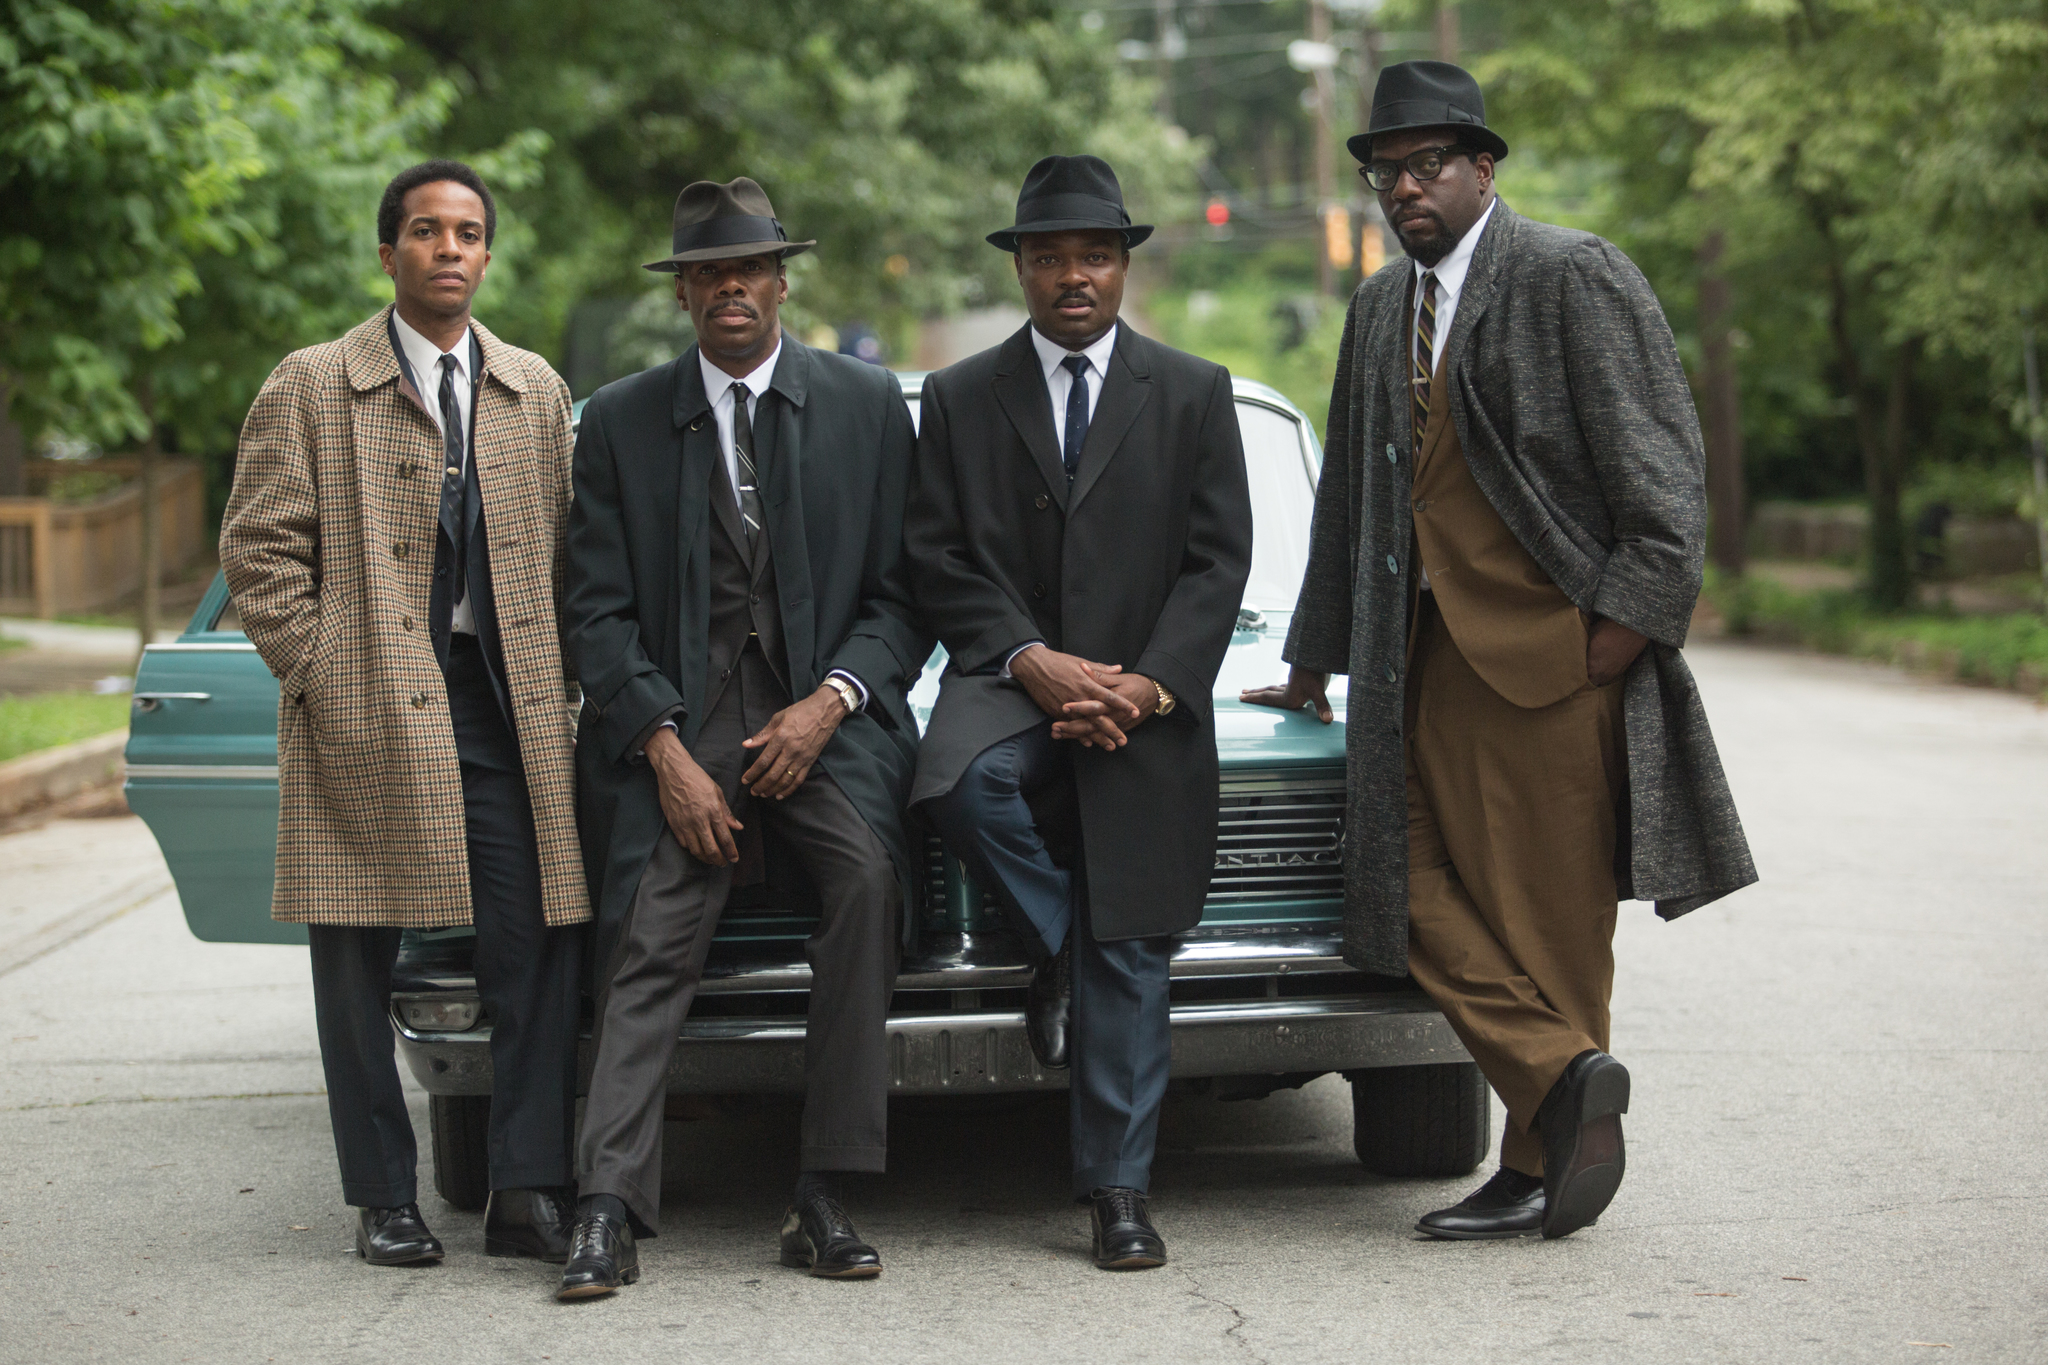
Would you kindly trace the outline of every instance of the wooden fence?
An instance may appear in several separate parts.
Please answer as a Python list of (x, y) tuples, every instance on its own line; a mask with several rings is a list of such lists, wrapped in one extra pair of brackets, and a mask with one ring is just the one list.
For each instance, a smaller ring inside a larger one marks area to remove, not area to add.
[[(138, 593), (142, 577), (142, 512), (138, 460), (102, 457), (88, 464), (34, 460), (26, 462), (31, 485), (48, 482), (55, 474), (90, 469), (124, 479), (120, 487), (90, 500), (72, 503), (41, 497), (0, 498), (0, 615), (54, 617), (61, 614), (102, 610)], [(189, 460), (162, 459), (157, 471), (161, 574), (169, 581), (187, 569), (207, 551), (204, 481), (199, 464)]]

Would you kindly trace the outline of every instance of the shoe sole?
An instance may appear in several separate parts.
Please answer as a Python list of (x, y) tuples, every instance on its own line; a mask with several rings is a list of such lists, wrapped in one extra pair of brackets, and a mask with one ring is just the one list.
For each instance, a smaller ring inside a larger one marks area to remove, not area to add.
[(1419, 1222), (1413, 1227), (1415, 1231), (1435, 1240), (1465, 1241), (1470, 1240), (1506, 1240), (1540, 1237), (1544, 1234), (1540, 1227), (1524, 1230), (1488, 1232), (1453, 1231), (1430, 1228)]
[(570, 1301), (578, 1299), (600, 1297), (615, 1293), (619, 1287), (637, 1282), (640, 1273), (637, 1267), (621, 1272), (621, 1286), (596, 1284), (559, 1288), (555, 1296), (560, 1301)]
[(356, 1254), (368, 1264), (374, 1266), (389, 1267), (438, 1263), (445, 1258), (445, 1252), (437, 1252), (401, 1258), (373, 1258), (359, 1245), (356, 1249)]
[(843, 1269), (821, 1269), (811, 1259), (796, 1253), (782, 1253), (779, 1258), (782, 1265), (791, 1268), (805, 1270), (813, 1277), (836, 1279), (862, 1279), (875, 1278), (882, 1274), (883, 1267), (879, 1265), (850, 1267)]
[(1622, 1182), (1625, 1169), (1625, 1143), (1620, 1116), (1628, 1111), (1631, 1081), (1625, 1068), (1616, 1063), (1597, 1068), (1586, 1080), (1579, 1098), (1578, 1133), (1554, 1192), (1547, 1192), (1542, 1234), (1547, 1239), (1561, 1238), (1592, 1224), (1608, 1206)]
[(1107, 1261), (1098, 1259), (1094, 1262), (1098, 1268), (1106, 1270), (1128, 1270), (1157, 1268), (1166, 1264), (1166, 1258), (1146, 1255), (1135, 1255)]
[(554, 1264), (566, 1264), (568, 1259), (566, 1251), (559, 1255), (547, 1255), (520, 1244), (487, 1237), (485, 1241), (485, 1254), (490, 1257), (521, 1258), (533, 1259)]

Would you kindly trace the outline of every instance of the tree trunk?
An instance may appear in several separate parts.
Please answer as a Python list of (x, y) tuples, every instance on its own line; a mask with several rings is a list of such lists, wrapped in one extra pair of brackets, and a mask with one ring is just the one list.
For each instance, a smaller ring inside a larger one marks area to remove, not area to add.
[(144, 377), (137, 391), (140, 405), (150, 424), (148, 434), (139, 446), (141, 536), (140, 553), (142, 577), (138, 611), (139, 647), (137, 665), (139, 671), (140, 651), (154, 641), (160, 613), (161, 510), (158, 483), (160, 455), (158, 428), (154, 418), (153, 390), (149, 380)]
[(0, 374), (0, 497), (21, 497), (26, 493), (24, 434), (12, 417), (11, 408), (14, 387), (4, 374)]
[(1438, 0), (1435, 22), (1435, 55), (1438, 60), (1455, 63), (1460, 60), (1460, 30), (1457, 0)]
[(1741, 426), (1740, 391), (1732, 355), (1730, 318), (1732, 313), (1731, 290), (1718, 268), (1725, 244), (1721, 230), (1709, 231), (1698, 249), (1700, 326), (1704, 355), (1706, 478), (1709, 513), (1709, 559), (1723, 573), (1740, 576), (1745, 570), (1746, 497)]
[(1891, 610), (1911, 604), (1913, 593), (1909, 557), (1901, 507), (1901, 494), (1906, 458), (1906, 432), (1911, 382), (1923, 341), (1919, 336), (1910, 337), (1893, 352), (1888, 384), (1883, 445), (1869, 492), (1871, 507), (1871, 592), (1877, 604)]
[[(1853, 331), (1850, 285), (1830, 228), (1824, 222), (1821, 229), (1829, 247), (1830, 329), (1842, 375), (1842, 383), (1851, 400), (1869, 507), (1867, 594), (1879, 610), (1896, 610), (1906, 605), (1911, 593), (1911, 580), (1900, 508), (1898, 471), (1887, 436), (1886, 419), (1881, 416), (1865, 378)], [(1904, 346), (1893, 362), (1892, 387), (1903, 425), (1904, 383), (1910, 379), (1911, 361)]]

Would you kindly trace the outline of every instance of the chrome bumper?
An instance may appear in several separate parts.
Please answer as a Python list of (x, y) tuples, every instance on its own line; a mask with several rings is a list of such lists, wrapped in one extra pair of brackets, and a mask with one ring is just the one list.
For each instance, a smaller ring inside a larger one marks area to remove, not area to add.
[[(1172, 1076), (1178, 1079), (1333, 1071), (1471, 1060), (1440, 1013), (1418, 992), (1182, 1004), (1172, 1007)], [(1069, 1073), (1039, 1068), (1026, 1042), (1022, 1012), (966, 1010), (892, 1017), (888, 1023), (891, 1093), (902, 1095), (953, 1095), (1065, 1089)], [(800, 1018), (714, 1018), (686, 1021), (668, 1073), (668, 1091), (681, 1094), (802, 1093), (804, 1026)], [(421, 1085), (434, 1095), (489, 1094), (492, 1076), (488, 1026), (460, 1033), (421, 1032), (398, 1022), (400, 1049)], [(580, 1048), (581, 1075), (587, 1077), (593, 1060), (587, 1037)]]

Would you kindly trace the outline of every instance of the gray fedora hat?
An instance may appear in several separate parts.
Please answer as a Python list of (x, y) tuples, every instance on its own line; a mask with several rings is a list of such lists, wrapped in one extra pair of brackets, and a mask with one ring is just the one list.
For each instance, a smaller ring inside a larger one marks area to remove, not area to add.
[(1121, 233), (1127, 249), (1139, 245), (1153, 233), (1153, 225), (1134, 225), (1124, 208), (1120, 185), (1108, 163), (1091, 155), (1056, 156), (1042, 158), (1026, 175), (1017, 201), (1015, 225), (987, 235), (985, 240), (1007, 253), (1016, 253), (1023, 234), (1098, 229)]
[(677, 273), (683, 263), (729, 259), (771, 253), (787, 258), (814, 247), (815, 241), (790, 242), (764, 191), (754, 180), (742, 176), (724, 184), (708, 181), (693, 182), (677, 197), (673, 222), (672, 255), (642, 267), (658, 273)]
[(1368, 131), (1349, 138), (1346, 146), (1355, 159), (1365, 164), (1372, 159), (1374, 137), (1422, 128), (1447, 127), (1455, 129), (1463, 140), (1501, 161), (1508, 155), (1508, 144), (1486, 125), (1484, 99), (1475, 77), (1454, 63), (1417, 59), (1384, 67), (1375, 86)]

